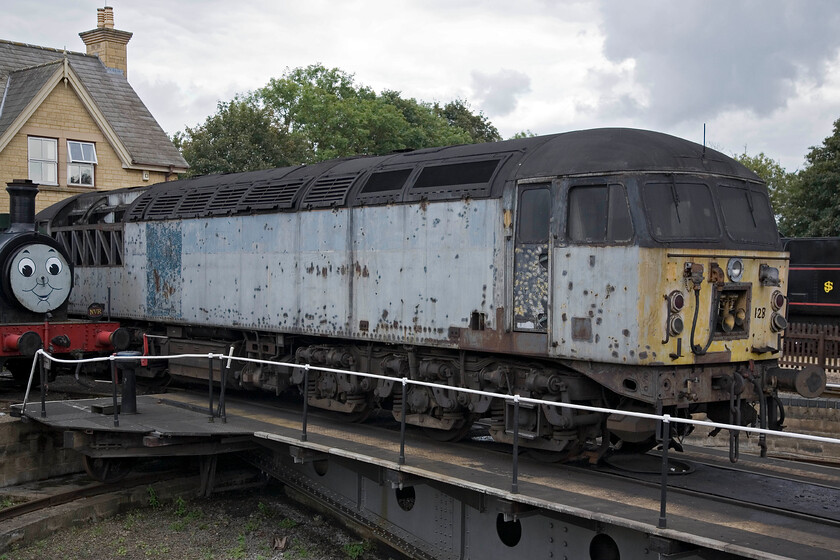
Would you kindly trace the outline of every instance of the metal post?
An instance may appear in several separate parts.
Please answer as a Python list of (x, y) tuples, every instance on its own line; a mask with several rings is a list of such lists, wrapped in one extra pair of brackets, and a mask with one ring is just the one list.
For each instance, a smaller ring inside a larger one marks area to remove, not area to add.
[(213, 366), (212, 357), (208, 357), (208, 381), (209, 403), (209, 422), (214, 422), (214, 414), (213, 405), (214, 401), (213, 394)]
[[(666, 414), (659, 422), (659, 427), (663, 449), (662, 454), (661, 483), (660, 514), (658, 524), (658, 528), (663, 529), (667, 527), (666, 513), (667, 493), (668, 457), (670, 438), (670, 427), (669, 420), (670, 416)], [(662, 404), (660, 399), (657, 404), (657, 414), (662, 415)]]
[[(123, 375), (123, 383), (121, 403), (121, 414), (137, 414), (136, 371), (137, 361), (133, 360), (121, 361), (118, 370), (122, 369)], [(118, 352), (116, 356), (139, 356), (141, 353), (134, 351), (127, 351), (123, 352)]]
[(400, 453), (398, 462), (401, 466), (406, 463), (405, 454), (405, 444), (407, 404), (407, 378), (403, 377), (402, 380), (402, 388), (401, 415), (400, 438)]
[(114, 359), (115, 355), (111, 355), (111, 366), (112, 382), (113, 392), (112, 390), (113, 398), (114, 420), (114, 426), (117, 427), (119, 426), (119, 419), (118, 415), (119, 407), (117, 397), (117, 391), (118, 379), (116, 366), (116, 362)]
[(46, 378), (47, 378), (45, 362), (46, 362), (46, 357), (43, 357), (40, 363), (40, 382), (41, 404), (41, 417), (44, 418), (47, 416), (46, 411), (45, 401), (46, 395)]
[(230, 367), (230, 360), (228, 358), (227, 367), (223, 367), (220, 362), (220, 367), (221, 383), (219, 404), (218, 408), (219, 416), (222, 419), (223, 423), (226, 423), (225, 395), (227, 375), (227, 371)]
[(514, 395), (514, 414), (513, 418), (514, 430), (513, 455), (513, 467), (511, 491), (513, 494), (518, 493), (518, 448), (519, 426), (519, 418), (520, 408), (519, 395)]
[(309, 372), (310, 367), (308, 363), (304, 367), (304, 381), (303, 396), (304, 400), (303, 405), (302, 430), (300, 441), (304, 442), (307, 441), (307, 431), (308, 409), (308, 394)]

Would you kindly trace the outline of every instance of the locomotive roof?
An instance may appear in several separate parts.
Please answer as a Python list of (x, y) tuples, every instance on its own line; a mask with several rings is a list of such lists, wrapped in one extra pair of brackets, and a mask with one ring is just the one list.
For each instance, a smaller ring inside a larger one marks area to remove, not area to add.
[(686, 140), (658, 132), (621, 128), (603, 128), (487, 143), (422, 149), (382, 156), (360, 157), (326, 161), (311, 165), (226, 174), (199, 176), (140, 189), (82, 194), (44, 211), (38, 217), (39, 222), (57, 220), (53, 225), (69, 225), (78, 220), (92, 222), (92, 216), (84, 217), (95, 206), (123, 206), (125, 221), (159, 220), (232, 214), (378, 204), (426, 200), (499, 197), (506, 183), (530, 178), (612, 174), (634, 172), (678, 173), (709, 173), (760, 182), (759, 177), (729, 156)]

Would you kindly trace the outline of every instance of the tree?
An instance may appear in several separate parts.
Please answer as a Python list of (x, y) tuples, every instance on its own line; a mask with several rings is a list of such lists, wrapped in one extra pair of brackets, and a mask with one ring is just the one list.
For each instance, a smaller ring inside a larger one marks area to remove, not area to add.
[(271, 79), (267, 85), (244, 97), (239, 96), (229, 103), (220, 103), (217, 112), (202, 125), (177, 134), (174, 140), (192, 167), (192, 173), (248, 170), (274, 166), (316, 162), (329, 159), (359, 155), (380, 155), (408, 149), (499, 140), (498, 132), (481, 113), (473, 114), (465, 101), (457, 100), (441, 106), (404, 98), (397, 91), (384, 91), (380, 96), (369, 87), (356, 84), (353, 75), (317, 64), (286, 71), (280, 78)]
[(434, 107), (436, 113), (446, 119), (450, 126), (466, 131), (469, 135), (471, 139), (471, 143), (494, 142), (502, 139), (498, 131), (481, 112), (475, 114), (470, 110), (469, 105), (465, 100), (457, 99), (448, 103), (442, 107), (437, 104)]
[(763, 180), (767, 183), (771, 204), (780, 224), (785, 223), (790, 212), (787, 206), (792, 190), (798, 179), (796, 174), (788, 172), (776, 161), (766, 155), (762, 152), (755, 156), (750, 156), (745, 153), (736, 155), (735, 159), (753, 171)]
[(783, 205), (785, 213), (780, 223), (780, 228), (785, 236), (840, 236), (840, 169), (840, 119), (834, 122), (832, 135), (825, 139), (822, 146), (812, 147), (806, 157), (806, 167), (799, 172), (797, 179), (789, 188), (789, 198)]
[(245, 171), (288, 165), (293, 161), (291, 156), (296, 153), (293, 140), (272, 125), (272, 114), (254, 99), (237, 97), (229, 102), (218, 102), (217, 113), (208, 117), (203, 124), (175, 134), (173, 141), (190, 165), (189, 175), (196, 175)]

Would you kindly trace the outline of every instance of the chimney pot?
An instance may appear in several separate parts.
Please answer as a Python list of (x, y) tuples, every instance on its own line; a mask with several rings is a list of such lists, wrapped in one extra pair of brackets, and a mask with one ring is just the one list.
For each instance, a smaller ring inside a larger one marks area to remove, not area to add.
[(114, 29), (114, 21), (113, 8), (109, 6), (105, 6), (103, 9), (104, 19), (104, 27)]
[(104, 10), (103, 8), (98, 8), (97, 11), (97, 28), (104, 28), (105, 19)]

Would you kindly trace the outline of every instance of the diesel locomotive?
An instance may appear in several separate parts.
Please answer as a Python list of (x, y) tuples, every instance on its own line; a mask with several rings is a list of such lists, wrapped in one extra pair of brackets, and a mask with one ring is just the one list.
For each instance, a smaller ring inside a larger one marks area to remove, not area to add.
[(35, 198), (38, 192), (38, 186), (27, 180), (17, 180), (7, 184), (10, 201), (9, 227), (0, 231), (0, 344), (0, 364), (10, 371), (17, 382), (24, 383), (31, 372), (32, 358), (39, 349), (44, 348), (56, 355), (66, 357), (103, 353), (127, 347), (129, 343), (129, 333), (114, 322), (70, 320), (67, 315), (68, 300), (73, 286), (73, 272), (66, 250), (51, 237), (37, 232), (35, 226)]
[(784, 247), (790, 254), (788, 321), (799, 323), (836, 324), (840, 323), (840, 238), (792, 238), (784, 240)]
[[(274, 392), (298, 389), (312, 405), (361, 420), (374, 409), (386, 408), (439, 439), (459, 439), (478, 418), (487, 423), (494, 440), (512, 442), (514, 414), (505, 401), (446, 389), (459, 387), (630, 411), (665, 411), (676, 417), (704, 413), (715, 420), (780, 428), (780, 388), (815, 397), (825, 384), (825, 373), (813, 367), (799, 373), (777, 367), (781, 336), (784, 331), (788, 266), (763, 181), (732, 158), (697, 144), (657, 132), (629, 129), (596, 129), (484, 144), (444, 147), (252, 172), (197, 177), (147, 187), (79, 195), (39, 213), (37, 221), (71, 257), (76, 287), (69, 308), (80, 313), (110, 289), (114, 317), (145, 332), (148, 353), (234, 353), (238, 355), (382, 374), (394, 381), (312, 370), (306, 387), (303, 372), (279, 366), (233, 365), (237, 386)], [(654, 445), (654, 421), (560, 407), (523, 405), (518, 416), (521, 444), (546, 458), (570, 458), (595, 445), (642, 449)], [(207, 379), (206, 360), (179, 359), (166, 364), (168, 375)], [(444, 387), (411, 386), (403, 400), (398, 378), (432, 381)], [(674, 423), (674, 438), (685, 430)]]

